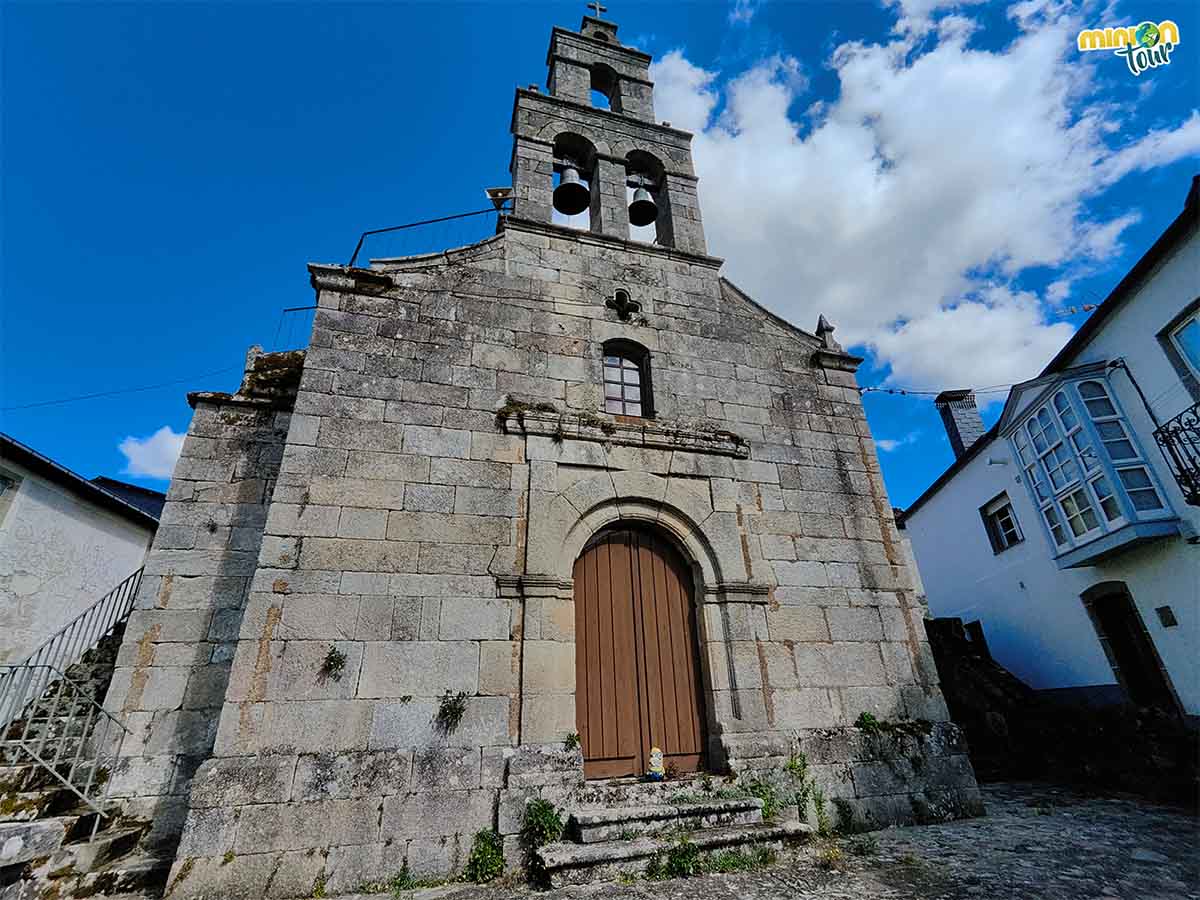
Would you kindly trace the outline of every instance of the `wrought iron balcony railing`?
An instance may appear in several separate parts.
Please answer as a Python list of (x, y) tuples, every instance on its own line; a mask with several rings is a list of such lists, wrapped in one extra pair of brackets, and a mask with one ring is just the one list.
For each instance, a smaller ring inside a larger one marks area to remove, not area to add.
[(1170, 465), (1174, 476), (1189, 505), (1200, 506), (1200, 402), (1186, 409), (1156, 429), (1154, 436)]

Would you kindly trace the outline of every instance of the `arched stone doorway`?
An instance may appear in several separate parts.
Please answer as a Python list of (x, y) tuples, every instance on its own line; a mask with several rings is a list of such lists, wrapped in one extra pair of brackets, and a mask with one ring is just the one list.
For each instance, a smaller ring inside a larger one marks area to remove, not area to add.
[(682, 773), (698, 771), (704, 764), (705, 724), (692, 568), (672, 543), (651, 528), (623, 524), (600, 531), (586, 544), (574, 567), (576, 635), (576, 717), (585, 760), (585, 778), (598, 778), (640, 775), (646, 771), (652, 746), (664, 750), (665, 762)]

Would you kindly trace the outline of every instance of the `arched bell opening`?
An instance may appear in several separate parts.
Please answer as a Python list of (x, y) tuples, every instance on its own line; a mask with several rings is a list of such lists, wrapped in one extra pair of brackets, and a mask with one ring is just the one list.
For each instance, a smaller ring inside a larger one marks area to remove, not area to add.
[(622, 113), (619, 77), (613, 68), (603, 63), (596, 63), (590, 67), (590, 83), (592, 102), (593, 107), (609, 110), (616, 113)]
[(665, 172), (662, 163), (651, 154), (640, 150), (635, 150), (626, 155), (626, 189), (629, 217), (629, 239), (648, 243), (665, 244), (658, 236), (664, 232), (657, 226), (664, 208), (665, 192)]
[(575, 563), (573, 573), (576, 626), (576, 721), (583, 748), (585, 778), (608, 778), (645, 774), (653, 747), (663, 751), (664, 763), (682, 774), (704, 770), (708, 728), (700, 638), (699, 569), (667, 533), (647, 523), (623, 521), (602, 528), (588, 540)]
[(596, 169), (596, 154), (594, 146), (584, 137), (571, 133), (562, 133), (555, 138), (553, 153), (554, 186), (552, 195), (553, 209), (552, 221), (582, 230), (591, 230), (592, 224), (591, 212), (597, 202)]

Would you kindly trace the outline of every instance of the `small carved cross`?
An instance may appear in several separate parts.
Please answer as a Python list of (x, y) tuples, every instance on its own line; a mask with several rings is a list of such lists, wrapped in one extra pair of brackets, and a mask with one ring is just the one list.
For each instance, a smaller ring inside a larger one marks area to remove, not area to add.
[(632, 316), (640, 311), (640, 303), (632, 299), (627, 291), (621, 290), (617, 290), (612, 297), (606, 301), (606, 306), (616, 311), (620, 320), (624, 321), (628, 321)]
[(587, 4), (588, 8), (594, 11), (595, 18), (600, 18), (601, 14), (608, 11), (608, 8), (604, 6), (597, 0), (593, 0), (593, 2)]

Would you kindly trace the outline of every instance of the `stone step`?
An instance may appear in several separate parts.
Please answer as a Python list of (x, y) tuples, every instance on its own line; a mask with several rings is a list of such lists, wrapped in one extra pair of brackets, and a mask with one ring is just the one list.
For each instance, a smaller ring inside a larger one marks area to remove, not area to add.
[(611, 807), (575, 807), (570, 817), (573, 832), (579, 841), (584, 844), (615, 840), (624, 840), (671, 831), (690, 831), (739, 825), (751, 825), (762, 823), (762, 801), (755, 798), (745, 798), (669, 804)]
[(13, 765), (0, 765), (0, 793), (9, 792), (26, 792), (38, 790), (56, 784), (56, 779), (42, 767), (30, 762), (24, 762)]
[[(547, 845), (536, 851), (548, 874), (551, 887), (561, 887), (615, 879), (619, 877), (645, 873), (658, 854), (667, 853), (677, 844), (680, 836), (664, 837), (648, 836), (627, 841), (610, 841), (599, 843), (559, 843)], [(799, 839), (813, 833), (810, 826), (795, 821), (778, 824), (758, 824), (709, 829), (687, 834), (686, 838), (701, 852), (706, 853), (737, 848), (764, 847), (779, 851), (786, 841)]]
[(55, 853), (64, 843), (71, 820), (59, 817), (25, 822), (12, 822), (0, 823), (0, 868), (26, 862), (41, 857), (48, 857)]
[[(101, 864), (91, 871), (81, 871), (68, 865), (56, 865), (58, 858), (46, 861), (33, 870), (26, 869), (22, 874), (22, 879), (0, 890), (0, 900), (39, 900), (46, 897), (78, 898), (100, 896), (144, 900), (161, 897), (166, 884), (172, 860), (132, 855)], [(12, 891), (11, 895), (4, 893), (5, 889)]]
[(685, 795), (696, 796), (712, 792), (704, 787), (719, 787), (722, 783), (719, 778), (698, 774), (657, 782), (650, 782), (637, 778), (628, 778), (588, 781), (577, 797), (580, 806), (630, 806), (669, 803)]
[(49, 862), (51, 871), (59, 870), (69, 866), (79, 873), (93, 872), (100, 868), (123, 858), (135, 850), (144, 831), (142, 827), (131, 827), (99, 832), (93, 840), (81, 840), (75, 843), (65, 843)]
[(9, 822), (30, 821), (57, 815), (73, 807), (78, 799), (73, 792), (63, 787), (51, 785), (39, 790), (25, 792), (0, 790), (0, 822)]
[(79, 877), (74, 886), (74, 897), (84, 897), (93, 894), (141, 894), (154, 897), (160, 896), (165, 888), (173, 859), (133, 858), (121, 860)]

